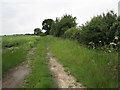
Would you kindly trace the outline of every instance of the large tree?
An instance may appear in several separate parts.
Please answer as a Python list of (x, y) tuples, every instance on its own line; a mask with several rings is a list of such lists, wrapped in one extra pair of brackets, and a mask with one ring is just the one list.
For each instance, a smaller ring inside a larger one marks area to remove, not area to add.
[(45, 19), (42, 23), (42, 29), (46, 30), (46, 34), (48, 35), (50, 31), (52, 23), (53, 23), (53, 20), (51, 19)]

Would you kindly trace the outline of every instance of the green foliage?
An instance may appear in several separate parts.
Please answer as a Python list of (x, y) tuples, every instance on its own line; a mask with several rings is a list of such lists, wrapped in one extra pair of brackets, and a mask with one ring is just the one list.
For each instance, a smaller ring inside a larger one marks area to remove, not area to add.
[[(116, 40), (120, 41), (120, 21), (115, 21), (117, 22), (114, 22), (110, 29), (110, 33), (109, 38), (113, 38), (111, 39), (114, 40), (116, 39)], [(117, 38), (115, 38), (115, 37), (116, 37)], [(117, 42), (116, 41), (116, 43), (117, 43)]]
[(74, 28), (71, 28), (66, 31), (65, 30), (64, 37), (66, 38), (73, 39), (77, 39), (80, 34), (81, 31), (80, 28), (72, 27)]
[(58, 38), (48, 36), (49, 40), (49, 41), (48, 45), (50, 50), (53, 54), (58, 60), (61, 64), (62, 63), (65, 68), (67, 68), (67, 69), (77, 80), (79, 82), (88, 88), (118, 88), (118, 68), (119, 70), (118, 63), (118, 54), (116, 52), (106, 53), (107, 52), (97, 50), (89, 49), (79, 44), (74, 41), (66, 40)]
[(89, 45), (89, 44), (93, 43), (95, 47), (102, 46), (107, 44), (107, 45), (111, 43), (114, 39), (116, 31), (117, 30), (113, 30), (111, 29), (114, 24), (117, 20), (117, 18), (116, 14), (115, 14), (111, 11), (106, 14), (100, 15), (99, 15), (95, 17), (93, 17), (91, 21), (87, 22), (85, 25), (81, 26), (82, 32), (81, 39), (82, 37), (82, 43)]
[(34, 31), (34, 35), (41, 35), (42, 34), (42, 30), (39, 28), (35, 28)]
[(72, 17), (71, 15), (64, 15), (64, 16), (60, 18), (55, 18), (57, 19), (53, 22), (50, 32), (50, 34), (58, 37), (65, 37), (65, 38), (77, 40), (78, 42), (88, 46), (88, 47), (97, 48), (102, 47), (100, 48), (105, 48), (107, 45), (107, 47), (111, 47), (111, 43), (115, 43), (115, 45), (117, 44), (117, 46), (114, 46), (112, 47), (117, 47), (116, 50), (118, 47), (118, 45), (120, 41), (120, 28), (119, 30), (120, 17), (116, 17), (118, 16), (112, 11), (107, 12), (109, 13), (104, 14), (104, 13), (101, 15), (94, 16), (90, 21), (83, 25), (78, 28), (75, 28), (77, 24), (76, 21), (76, 17)]
[(60, 20), (57, 18), (56, 19), (52, 24), (51, 31), (50, 29), (50, 34), (56, 36), (56, 37), (60, 36), (60, 22), (59, 24)]
[(57, 21), (53, 22), (50, 32), (50, 34), (58, 37), (63, 36), (65, 31), (70, 28), (75, 27), (77, 25), (76, 21), (76, 17), (72, 17), (71, 15), (63, 15), (65, 16), (61, 17), (61, 19), (56, 18), (56, 20)]
[(51, 19), (45, 19), (42, 23), (42, 29), (46, 30), (46, 34), (49, 35), (50, 30), (53, 22), (55, 22)]
[(110, 28), (115, 21), (116, 23), (117, 18), (117, 14), (116, 14), (112, 11), (110, 11), (106, 14), (103, 13), (103, 17), (104, 21), (107, 25), (107, 28), (110, 29)]

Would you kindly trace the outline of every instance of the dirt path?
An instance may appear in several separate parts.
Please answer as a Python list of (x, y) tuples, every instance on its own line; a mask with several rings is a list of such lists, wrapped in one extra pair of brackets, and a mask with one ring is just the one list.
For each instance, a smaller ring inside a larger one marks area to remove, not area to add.
[(79, 83), (75, 81), (77, 80), (71, 75), (70, 75), (66, 72), (64, 70), (63, 66), (59, 63), (57, 61), (51, 54), (52, 53), (47, 53), (48, 58), (50, 59), (49, 64), (50, 71), (52, 72), (53, 76), (54, 79), (59, 89), (60, 88), (86, 88)]
[[(2, 81), (2, 88), (20, 88), (22, 85), (26, 77), (31, 71), (30, 67), (29, 66), (30, 60), (31, 59), (27, 58), (27, 60), (21, 64), (21, 65), (11, 69), (8, 71), (5, 77)], [(28, 56), (29, 58), (29, 56), (34, 54), (33, 51), (35, 48), (33, 48), (28, 52)]]

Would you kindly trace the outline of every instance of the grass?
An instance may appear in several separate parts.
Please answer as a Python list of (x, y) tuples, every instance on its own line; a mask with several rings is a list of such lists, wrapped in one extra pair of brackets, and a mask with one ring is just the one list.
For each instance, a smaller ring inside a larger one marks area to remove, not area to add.
[(25, 60), (26, 60), (26, 56), (28, 51), (29, 50), (33, 47), (36, 42), (36, 39), (39, 37), (29, 36), (3, 36), (2, 39), (3, 39), (2, 52), (2, 67), (3, 65), (2, 69), (3, 77), (6, 71), (7, 73), (8, 69), (9, 69), (16, 66)]
[(78, 82), (82, 83), (85, 86), (89, 88), (117, 88), (118, 86), (118, 66), (117, 68), (118, 62), (118, 54), (114, 52), (108, 53), (102, 51), (98, 51), (91, 49), (91, 50), (81, 45), (74, 41), (66, 40), (49, 36), (48, 37), (48, 45), (50, 50), (57, 59), (58, 57), (59, 62), (62, 63), (65, 68), (65, 71), (69, 70), (73, 76), (75, 76)]
[(25, 60), (26, 60), (27, 56), (27, 53), (31, 48), (36, 47), (36, 49), (34, 51), (34, 55), (29, 57), (31, 60), (31, 61), (30, 65), (32, 70), (31, 74), (27, 77), (26, 83), (24, 84), (24, 88), (55, 88), (56, 86), (52, 78), (51, 72), (49, 71), (48, 66), (48, 58), (47, 60), (46, 55), (47, 49), (46, 51), (46, 46), (48, 46), (50, 50), (57, 59), (58, 57), (59, 62), (64, 65), (65, 71), (70, 71), (72, 75), (76, 77), (77, 81), (78, 82), (82, 83), (85, 86), (89, 88), (117, 88), (118, 86), (118, 72), (117, 74), (118, 66), (118, 54), (114, 52), (108, 53), (102, 51), (98, 51), (91, 49), (89, 49), (81, 45), (74, 41), (66, 40), (60, 38), (56, 38), (51, 36), (44, 37), (30, 36), (5, 36), (4, 38), (3, 36), (2, 55), (3, 73), (5, 73), (9, 69), (18, 65)]
[(24, 86), (24, 88), (54, 88), (56, 87), (54, 81), (52, 80), (52, 76), (48, 68), (48, 59), (46, 57), (47, 50), (46, 49), (46, 38), (42, 37), (39, 39), (37, 46), (36, 44), (36, 50), (35, 48), (34, 54), (31, 58), (30, 56), (31, 60), (31, 64), (30, 64), (32, 68), (32, 72), (28, 77)]
[(3, 68), (3, 75), (11, 68), (16, 66), (20, 64), (22, 62), (28, 58), (27, 53), (31, 48), (36, 47), (35, 51), (34, 52), (35, 54), (28, 57), (31, 59), (30, 67), (31, 65), (32, 73), (29, 75), (28, 76), (26, 82), (24, 85), (24, 88), (52, 88), (56, 87), (54, 81), (52, 80), (52, 76), (48, 68), (48, 59), (46, 57), (46, 45), (45, 47), (46, 43), (46, 38), (37, 36), (4, 36), (3, 39), (3, 45), (2, 47), (3, 51), (3, 55), (2, 53), (3, 59), (2, 58), (3, 64), (2, 63)]

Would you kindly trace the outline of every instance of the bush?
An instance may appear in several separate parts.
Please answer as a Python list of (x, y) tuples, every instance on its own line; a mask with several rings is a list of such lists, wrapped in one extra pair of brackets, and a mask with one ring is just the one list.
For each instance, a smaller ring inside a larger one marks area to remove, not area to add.
[[(72, 27), (74, 28), (71, 28), (66, 31), (65, 30), (64, 37), (65, 38), (73, 39), (77, 39), (77, 37), (78, 37), (80, 33), (80, 28)], [(79, 34), (78, 34), (78, 33), (79, 33)]]
[[(95, 17), (93, 17), (91, 21), (86, 23), (86, 24), (81, 27), (83, 31), (82, 30), (82, 34), (81, 36), (83, 40), (83, 44), (84, 43), (88, 45), (90, 42), (94, 44), (95, 46), (96, 47), (102, 45), (102, 46), (106, 44), (108, 45), (113, 41), (114, 37), (114, 33), (111, 33), (116, 31), (111, 31), (110, 27), (111, 28), (113, 24), (113, 23), (117, 21), (117, 17), (116, 14), (115, 14), (111, 11), (106, 14), (100, 15), (99, 15)], [(111, 37), (113, 38), (110, 38)]]

